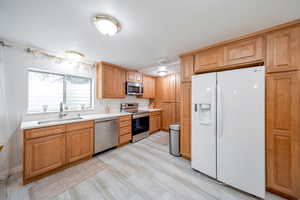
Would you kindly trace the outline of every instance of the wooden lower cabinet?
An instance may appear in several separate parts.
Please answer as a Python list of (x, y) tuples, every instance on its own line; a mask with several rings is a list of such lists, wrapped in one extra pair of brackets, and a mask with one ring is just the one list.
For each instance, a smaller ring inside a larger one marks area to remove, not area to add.
[(93, 138), (94, 136), (92, 127), (87, 129), (77, 130), (76, 131), (68, 132), (67, 135), (67, 162), (69, 163), (77, 161), (89, 156), (93, 154)]
[(161, 112), (159, 111), (154, 111), (156, 112), (151, 112), (150, 115), (150, 133), (152, 133), (160, 130), (161, 128)]
[(55, 126), (26, 130), (24, 130), (24, 138), (23, 179), (23, 183), (26, 184), (36, 180), (61, 169), (65, 168), (74, 163), (91, 157), (93, 153), (94, 125), (93, 121), (88, 121), (84, 122), (72, 123), (64, 125)]
[(132, 121), (132, 117), (131, 115), (127, 115), (125, 116), (121, 116), (119, 119), (119, 133), (118, 146), (122, 146), (122, 145), (130, 143), (130, 142), (132, 138), (132, 124), (131, 119)]
[(180, 152), (182, 156), (188, 159), (191, 159), (191, 120), (187, 119), (183, 119), (182, 121), (181, 119), (181, 126), (180, 143)]
[(267, 141), (266, 146), (267, 154), (266, 152), (267, 162), (266, 161), (267, 169), (267, 189), (271, 191), (286, 195), (297, 199), (300, 198), (300, 71), (292, 71), (290, 72), (286, 72), (267, 74), (266, 86), (267, 90), (267, 95), (266, 100), (267, 104), (266, 111), (267, 111), (266, 118), (267, 123), (266, 126), (266, 133)]
[(66, 162), (66, 138), (65, 134), (54, 135), (25, 141), (24, 157), (24, 177), (27, 179), (34, 177), (63, 166)]

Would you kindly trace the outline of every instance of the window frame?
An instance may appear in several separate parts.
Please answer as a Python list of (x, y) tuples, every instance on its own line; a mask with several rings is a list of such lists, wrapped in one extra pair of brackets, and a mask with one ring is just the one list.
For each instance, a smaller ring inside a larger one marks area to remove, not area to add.
[(27, 71), (28, 83), (28, 87), (27, 96), (28, 100), (27, 105), (27, 114), (34, 114), (53, 113), (57, 113), (60, 111), (49, 111), (45, 112), (41, 111), (37, 112), (30, 112), (29, 109), (29, 89), (30, 91), (29, 84), (29, 74), (30, 72), (43, 73), (47, 74), (63, 76), (63, 104), (66, 105), (66, 96), (67, 86), (66, 77), (74, 77), (87, 79), (89, 80), (91, 84), (90, 85), (90, 107), (87, 107), (83, 110), (79, 109), (75, 109), (64, 111), (67, 112), (73, 112), (84, 111), (93, 110), (94, 108), (94, 81), (92, 77), (76, 75), (64, 73), (51, 72), (51, 71), (37, 69), (33, 68), (29, 68)]

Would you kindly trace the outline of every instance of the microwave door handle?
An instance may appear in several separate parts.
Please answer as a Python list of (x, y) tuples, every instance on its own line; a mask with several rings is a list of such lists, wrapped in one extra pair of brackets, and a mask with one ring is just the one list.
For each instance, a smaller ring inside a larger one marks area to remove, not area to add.
[(140, 93), (143, 94), (144, 88), (142, 83), (140, 86)]

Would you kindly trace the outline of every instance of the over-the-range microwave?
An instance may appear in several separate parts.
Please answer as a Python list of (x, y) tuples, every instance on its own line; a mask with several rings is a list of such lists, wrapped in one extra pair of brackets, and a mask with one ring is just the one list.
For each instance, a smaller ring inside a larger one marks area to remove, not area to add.
[(143, 85), (142, 83), (132, 82), (126, 82), (126, 94), (129, 95), (142, 95), (143, 93)]

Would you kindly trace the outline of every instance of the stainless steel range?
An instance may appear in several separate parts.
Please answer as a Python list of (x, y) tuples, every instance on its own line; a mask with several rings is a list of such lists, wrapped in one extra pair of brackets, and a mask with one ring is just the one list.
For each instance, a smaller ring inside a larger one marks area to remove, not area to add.
[(148, 136), (149, 136), (149, 113), (148, 111), (138, 110), (138, 103), (121, 103), (121, 112), (129, 112), (133, 114), (132, 121), (132, 142), (135, 142), (140, 140)]

